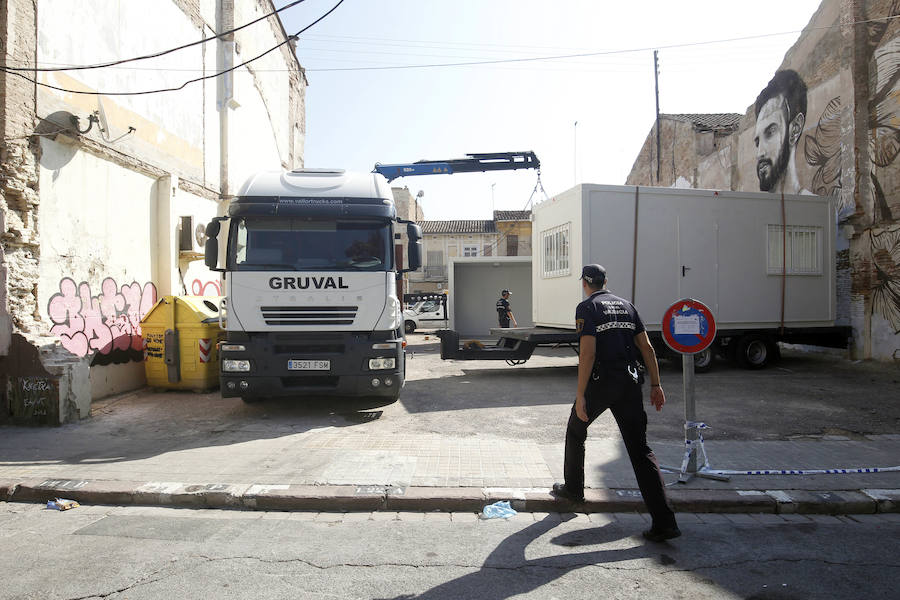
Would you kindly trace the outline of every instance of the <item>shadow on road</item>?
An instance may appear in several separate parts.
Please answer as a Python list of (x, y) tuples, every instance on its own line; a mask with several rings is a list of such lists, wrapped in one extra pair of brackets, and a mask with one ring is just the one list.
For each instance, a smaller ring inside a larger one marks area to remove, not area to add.
[(140, 460), (168, 453), (199, 448), (212, 448), (278, 438), (322, 428), (353, 428), (381, 418), (382, 410), (370, 410), (383, 406), (385, 402), (374, 399), (364, 399), (304, 398), (301, 403), (295, 398), (270, 399), (249, 405), (236, 398), (221, 398), (218, 393), (204, 394), (177, 392), (152, 393), (142, 391), (94, 403), (90, 420), (54, 428), (0, 426), (0, 465), (7, 467), (70, 464), (74, 465), (103, 464)]
[[(481, 600), (502, 600), (531, 592), (575, 570), (589, 566), (652, 557), (655, 553), (653, 549), (643, 545), (624, 549), (612, 549), (575, 553), (566, 553), (534, 559), (526, 559), (526, 550), (531, 543), (557, 526), (572, 518), (564, 516), (562, 521), (551, 515), (507, 537), (490, 553), (479, 570), (442, 584), (418, 595), (401, 595), (390, 600), (458, 600), (462, 598), (477, 598)], [(569, 548), (584, 545), (606, 544), (630, 536), (618, 524), (609, 524), (600, 527), (565, 533), (551, 540), (552, 544)]]

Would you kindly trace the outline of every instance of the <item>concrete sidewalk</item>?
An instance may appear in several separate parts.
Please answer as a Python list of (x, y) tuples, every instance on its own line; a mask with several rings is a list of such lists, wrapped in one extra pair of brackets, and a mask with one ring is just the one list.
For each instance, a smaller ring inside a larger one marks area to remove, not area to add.
[[(59, 496), (96, 504), (143, 504), (283, 510), (319, 510), (332, 511), (413, 510), (476, 511), (495, 500), (512, 500), (516, 509), (530, 511), (618, 512), (644, 510), (621, 440), (588, 438), (586, 473), (586, 503), (573, 506), (554, 500), (548, 493), (553, 482), (562, 480), (563, 443), (550, 444), (483, 436), (451, 436), (434, 433), (388, 433), (330, 425), (322, 419), (310, 423), (287, 419), (217, 422), (158, 423), (151, 407), (153, 392), (145, 391), (95, 404), (96, 418), (79, 424), (52, 429), (0, 427), (0, 500), (42, 502)], [(695, 477), (682, 485), (675, 474), (666, 474), (670, 497), (679, 512), (849, 513), (900, 512), (900, 471), (881, 472), (804, 475), (734, 475), (728, 483)], [(794, 440), (753, 441), (715, 440), (705, 443), (712, 469), (733, 470), (883, 469), (900, 465), (900, 435), (882, 434), (853, 439), (831, 436)], [(649, 440), (662, 464), (681, 466), (683, 443)], [(122, 403), (131, 403), (135, 411), (126, 422), (115, 416)], [(361, 424), (372, 413), (360, 412), (355, 417)]]

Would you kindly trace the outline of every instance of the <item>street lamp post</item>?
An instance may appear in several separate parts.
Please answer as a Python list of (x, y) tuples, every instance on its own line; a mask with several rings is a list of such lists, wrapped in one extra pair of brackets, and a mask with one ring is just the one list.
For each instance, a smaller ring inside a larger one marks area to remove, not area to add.
[(576, 120), (573, 127), (573, 186), (577, 184), (577, 129), (578, 121)]

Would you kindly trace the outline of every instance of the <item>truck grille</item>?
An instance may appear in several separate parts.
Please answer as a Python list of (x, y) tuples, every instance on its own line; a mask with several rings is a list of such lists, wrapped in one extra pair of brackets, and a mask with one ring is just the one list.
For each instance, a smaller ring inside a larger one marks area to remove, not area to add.
[(358, 306), (284, 306), (280, 307), (264, 306), (261, 309), (263, 319), (267, 325), (279, 326), (314, 325), (352, 325), (357, 313)]

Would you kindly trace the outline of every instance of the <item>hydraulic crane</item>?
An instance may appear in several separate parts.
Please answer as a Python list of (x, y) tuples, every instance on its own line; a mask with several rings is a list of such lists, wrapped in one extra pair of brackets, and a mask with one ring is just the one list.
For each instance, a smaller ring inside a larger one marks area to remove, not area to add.
[(373, 171), (381, 174), (390, 182), (397, 178), (407, 176), (441, 174), (449, 174), (465, 172), (480, 172), (504, 170), (535, 169), (540, 170), (540, 162), (533, 151), (511, 152), (468, 154), (466, 158), (434, 161), (430, 160), (422, 160), (412, 163), (390, 164), (384, 165), (377, 162)]

